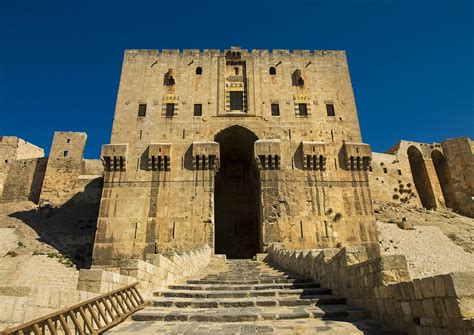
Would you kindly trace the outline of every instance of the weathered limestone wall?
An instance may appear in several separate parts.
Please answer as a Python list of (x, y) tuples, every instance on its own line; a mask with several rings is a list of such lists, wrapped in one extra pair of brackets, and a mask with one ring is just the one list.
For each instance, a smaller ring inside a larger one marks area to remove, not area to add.
[(50, 203), (53, 206), (57, 207), (69, 202), (99, 202), (102, 185), (102, 170), (99, 166), (99, 160), (84, 160), (83, 157), (87, 134), (78, 132), (55, 132), (49, 158), (40, 198), (40, 204)]
[(393, 154), (375, 153), (372, 153), (372, 160), (368, 175), (369, 175), (369, 181), (372, 198), (374, 201), (389, 202), (396, 202), (414, 205), (415, 206), (422, 206), (418, 194), (415, 187), (409, 163), (407, 159), (402, 159), (397, 155)]
[[(227, 149), (215, 138), (235, 127), (266, 144), (279, 142), (260, 155), (256, 150), (257, 141), (250, 155), (258, 169), (259, 207), (258, 228), (251, 234), (257, 234), (261, 251), (271, 242), (281, 242), (290, 248), (360, 244), (376, 245), (376, 235), (366, 168), (370, 159), (370, 147), (362, 144), (356, 109), (345, 51), (321, 51), (253, 50), (231, 49), (230, 53), (241, 54), (232, 58), (217, 50), (187, 50), (180, 52), (173, 50), (130, 50), (125, 53), (110, 145), (104, 146), (102, 156), (106, 169), (94, 253), (94, 264), (113, 265), (123, 258), (145, 258), (145, 254), (159, 251), (187, 249), (205, 242), (214, 247), (215, 223), (215, 172), (219, 170), (219, 160)], [(245, 96), (245, 111), (229, 110), (227, 95), (229, 90), (238, 90), (243, 88)], [(227, 184), (247, 178), (245, 168), (224, 166), (221, 171)], [(200, 151), (203, 142), (217, 145), (217, 152)], [(202, 116), (193, 116), (194, 104), (202, 104)], [(279, 116), (271, 116), (271, 104), (279, 104)], [(300, 103), (306, 104), (308, 115), (300, 115), (298, 107)], [(167, 103), (174, 105), (174, 115), (166, 117)], [(334, 106), (335, 116), (328, 116), (326, 104)], [(295, 73), (304, 79), (304, 86), (294, 82)], [(146, 114), (138, 116), (139, 104), (146, 105)], [(270, 67), (275, 67), (276, 75), (269, 74)], [(173, 85), (165, 84), (171, 76), (174, 81)], [(202, 74), (195, 74), (198, 67), (202, 68)], [(243, 138), (236, 138), (236, 144)]]
[(286, 250), (278, 246), (272, 246), (269, 250), (270, 260), (282, 267), (310, 277), (316, 282), (332, 289), (334, 293), (344, 296), (349, 304), (369, 309), (374, 317), (401, 331), (411, 334), (433, 334), (449, 332), (459, 334), (471, 334), (474, 329), (474, 273), (470, 272), (453, 273), (420, 279), (410, 280), (405, 257), (401, 256), (386, 256), (370, 259), (364, 248), (356, 247), (350, 247), (339, 250), (335, 249), (317, 250)]
[(31, 159), (25, 159), (15, 160), (10, 163), (9, 171), (5, 180), (2, 195), (1, 193), (0, 202), (6, 202), (27, 200), (38, 203), (39, 198), (48, 160), (48, 158), (33, 158)]
[(119, 268), (109, 270), (99, 269), (80, 270), (77, 289), (81, 291), (86, 291), (98, 293), (106, 293), (112, 290), (137, 282), (139, 283), (138, 288), (141, 294), (146, 298), (151, 297), (155, 291), (168, 285), (182, 281), (186, 277), (196, 274), (209, 264), (212, 250), (206, 244), (205, 246), (180, 253), (156, 254), (147, 255), (147, 262), (135, 259), (122, 260)]
[[(11, 165), (14, 161), (22, 159), (26, 159), (39, 158), (44, 157), (44, 150), (20, 138), (13, 136), (0, 136), (0, 202), (2, 199), (3, 189), (9, 173)], [(24, 180), (20, 180), (20, 184), (22, 184)], [(11, 190), (8, 192), (12, 192)]]
[(470, 217), (474, 217), (474, 202), (473, 198), (474, 194), (474, 165), (473, 142), (468, 137), (464, 138), (449, 139), (442, 142), (443, 151), (446, 157), (450, 175), (450, 181), (452, 188), (452, 194), (453, 208), (462, 214)]
[[(369, 170), (370, 187), (374, 201), (391, 202), (400, 202), (429, 208), (448, 207), (462, 214), (474, 217), (474, 202), (471, 197), (474, 193), (474, 179), (473, 174), (474, 160), (472, 150), (472, 143), (469, 138), (459, 138), (444, 141), (440, 144), (436, 143), (430, 144), (405, 141), (400, 142), (385, 154), (373, 153), (372, 158), (372, 163)], [(418, 153), (420, 158), (414, 171), (410, 163), (410, 153)]]

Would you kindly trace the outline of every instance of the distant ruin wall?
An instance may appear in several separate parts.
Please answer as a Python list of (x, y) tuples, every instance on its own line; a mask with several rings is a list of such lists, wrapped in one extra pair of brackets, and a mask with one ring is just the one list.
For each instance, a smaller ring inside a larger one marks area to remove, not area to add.
[(102, 189), (102, 173), (103, 169), (100, 160), (84, 160), (83, 157), (87, 134), (78, 132), (55, 132), (40, 198), (42, 204), (48, 203), (56, 207), (61, 206), (67, 203), (88, 202), (99, 203)]
[(453, 207), (460, 213), (470, 217), (474, 217), (474, 202), (473, 198), (474, 194), (474, 170), (473, 141), (466, 137), (462, 138), (450, 139), (442, 142), (443, 149), (447, 162), (450, 175), (450, 179), (452, 194)]
[(451, 139), (438, 143), (432, 144), (402, 141), (385, 153), (373, 153), (371, 165), (369, 169), (369, 181), (373, 201), (402, 203), (432, 209), (448, 207), (464, 215), (474, 217), (474, 202), (472, 198), (474, 194), (474, 158), (472, 150), (472, 142), (468, 137), (463, 138)]
[(378, 153), (373, 153), (371, 166), (369, 172), (369, 181), (372, 198), (374, 201), (403, 203), (418, 206), (422, 206), (414, 184), (409, 164), (407, 160), (400, 160), (397, 155)]
[(31, 159), (26, 159), (16, 160), (11, 163), (10, 166), (9, 172), (5, 180), (2, 193), (0, 199), (1, 202), (21, 201), (31, 201), (37, 203), (39, 198), (48, 160), (47, 158), (35, 158)]

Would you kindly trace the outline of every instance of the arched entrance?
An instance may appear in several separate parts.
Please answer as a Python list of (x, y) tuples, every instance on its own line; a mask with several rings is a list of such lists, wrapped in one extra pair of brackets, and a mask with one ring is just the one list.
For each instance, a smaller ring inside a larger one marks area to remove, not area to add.
[(438, 150), (432, 150), (431, 156), (435, 169), (441, 189), (442, 191), (446, 206), (450, 207), (451, 203), (450, 199), (449, 182), (449, 172), (448, 167), (445, 156)]
[(254, 143), (258, 138), (254, 133), (240, 126), (232, 126), (221, 131), (215, 137), (215, 141), (220, 144), (220, 167), (215, 179), (215, 253), (226, 254), (228, 258), (252, 258), (259, 250), (259, 231), (260, 191), (258, 172), (255, 166), (253, 150)]
[(434, 194), (428, 175), (423, 157), (420, 151), (414, 146), (410, 146), (407, 151), (410, 166), (415, 186), (420, 198), (423, 207), (429, 209), (436, 209), (436, 202)]

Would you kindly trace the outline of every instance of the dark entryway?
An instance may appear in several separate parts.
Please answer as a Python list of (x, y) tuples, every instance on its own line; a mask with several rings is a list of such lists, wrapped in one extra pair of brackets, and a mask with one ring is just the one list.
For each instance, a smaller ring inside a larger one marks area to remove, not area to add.
[(259, 250), (259, 234), (260, 188), (258, 174), (254, 161), (253, 148), (254, 143), (257, 139), (256, 135), (250, 131), (240, 126), (232, 126), (218, 133), (214, 140), (220, 144), (220, 167), (215, 179), (215, 254), (226, 254), (228, 258), (252, 258)]
[(416, 189), (418, 193), (423, 207), (427, 209), (433, 209), (437, 208), (434, 194), (428, 175), (425, 163), (422, 154), (416, 147), (410, 146), (407, 152), (410, 166), (412, 174)]
[(432, 150), (431, 156), (435, 169), (445, 202), (446, 207), (451, 207), (453, 206), (450, 195), (452, 194), (450, 185), (450, 181), (449, 170), (446, 158), (439, 150)]

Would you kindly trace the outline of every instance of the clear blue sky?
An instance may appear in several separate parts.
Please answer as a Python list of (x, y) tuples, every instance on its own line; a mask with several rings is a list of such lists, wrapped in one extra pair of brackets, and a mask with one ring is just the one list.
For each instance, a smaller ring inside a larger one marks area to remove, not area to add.
[(123, 53), (123, 49), (204, 48), (226, 49), (233, 44), (249, 49), (343, 49), (347, 51), (364, 141), (371, 144), (376, 151), (384, 151), (400, 139), (429, 142), (462, 136), (474, 137), (474, 53), (473, 0), (403, 0), (246, 1), (121, 1), (18, 1), (0, 1), (0, 135), (16, 135), (45, 148), (48, 153), (54, 130), (84, 131), (88, 133), (86, 156), (92, 158), (99, 156), (101, 145), (109, 141)]

